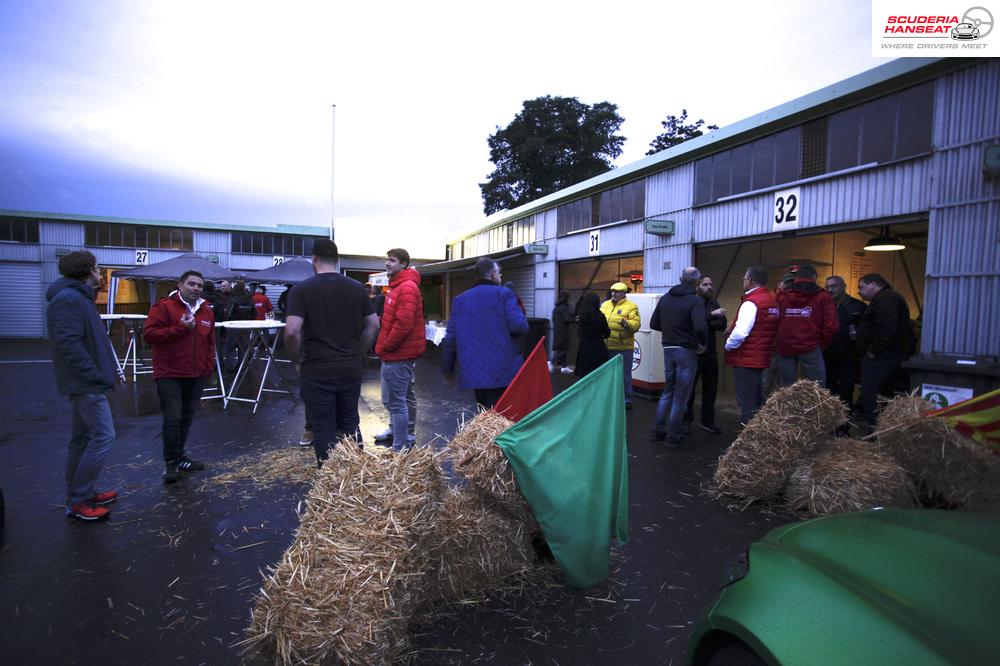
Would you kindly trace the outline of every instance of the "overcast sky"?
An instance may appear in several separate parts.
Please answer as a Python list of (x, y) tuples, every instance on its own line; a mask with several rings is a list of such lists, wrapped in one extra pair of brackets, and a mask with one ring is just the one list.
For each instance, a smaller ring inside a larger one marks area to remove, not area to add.
[(708, 3), (550, 1), (460, 2), (157, 2), (0, 0), (0, 208), (231, 224), (328, 226), (331, 218), (331, 152), (335, 153), (333, 210), (338, 244), (345, 254), (378, 254), (393, 246), (406, 246), (415, 257), (442, 257), (448, 235), (483, 223), (479, 185), (492, 170), (486, 138), (512, 120), (524, 100), (550, 94), (616, 103), (625, 121), (621, 133), (628, 138), (619, 166), (642, 158), (665, 117), (687, 108), (691, 117), (724, 126), (888, 61), (871, 57), (869, 1), (774, 0), (761, 2), (718, 0)]

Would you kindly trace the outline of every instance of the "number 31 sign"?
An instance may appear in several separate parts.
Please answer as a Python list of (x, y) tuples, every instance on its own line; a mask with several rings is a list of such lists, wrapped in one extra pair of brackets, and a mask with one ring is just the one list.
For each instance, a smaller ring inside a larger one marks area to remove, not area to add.
[(801, 201), (799, 188), (775, 192), (772, 220), (772, 231), (779, 232), (798, 229), (801, 212)]

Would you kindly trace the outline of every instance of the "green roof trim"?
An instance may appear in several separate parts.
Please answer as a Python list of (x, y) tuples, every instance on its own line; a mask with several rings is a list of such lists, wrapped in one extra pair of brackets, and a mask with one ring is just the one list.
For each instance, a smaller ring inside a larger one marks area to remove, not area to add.
[(211, 231), (227, 231), (277, 233), (296, 235), (329, 237), (329, 229), (325, 227), (312, 227), (308, 226), (279, 224), (274, 227), (248, 226), (197, 222), (102, 216), (31, 211), (9, 210), (0, 209), (0, 216), (6, 216), (28, 218), (43, 220), (81, 222), (97, 222), (127, 224), (137, 224), (153, 226), (163, 226), (179, 228), (188, 228)]
[(511, 210), (500, 211), (487, 217), (486, 222), (473, 230), (451, 237), (446, 243), (450, 245), (501, 225), (605, 189), (613, 185), (621, 185), (712, 154), (731, 147), (832, 112), (929, 79), (943, 72), (968, 66), (980, 59), (974, 58), (900, 58), (878, 66), (844, 80), (644, 158), (581, 182)]

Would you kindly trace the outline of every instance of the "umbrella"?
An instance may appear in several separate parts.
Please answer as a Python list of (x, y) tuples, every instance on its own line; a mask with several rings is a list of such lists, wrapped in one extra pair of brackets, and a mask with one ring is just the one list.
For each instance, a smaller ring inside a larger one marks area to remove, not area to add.
[(207, 280), (236, 280), (237, 274), (229, 269), (221, 267), (198, 254), (190, 252), (159, 263), (128, 269), (113, 271), (109, 288), (108, 313), (114, 313), (114, 295), (117, 289), (117, 280), (122, 279), (142, 280), (150, 282), (150, 302), (155, 302), (155, 282), (162, 280), (178, 280), (182, 274), (188, 271), (197, 271)]
[(248, 281), (256, 283), (279, 284), (297, 284), (313, 277), (315, 273), (310, 259), (295, 257), (287, 259), (279, 265), (255, 271), (241, 272), (241, 277)]

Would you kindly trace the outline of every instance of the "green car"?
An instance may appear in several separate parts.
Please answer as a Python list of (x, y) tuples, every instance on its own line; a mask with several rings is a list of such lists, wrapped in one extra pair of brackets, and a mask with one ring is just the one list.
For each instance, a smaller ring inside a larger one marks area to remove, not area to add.
[(694, 664), (823, 664), (923, 665), (928, 664), (1000, 664), (1000, 516), (964, 512), (914, 509), (910, 510), (878, 510), (819, 518), (774, 529), (731, 566), (723, 588), (696, 624), (688, 647), (688, 662)]

